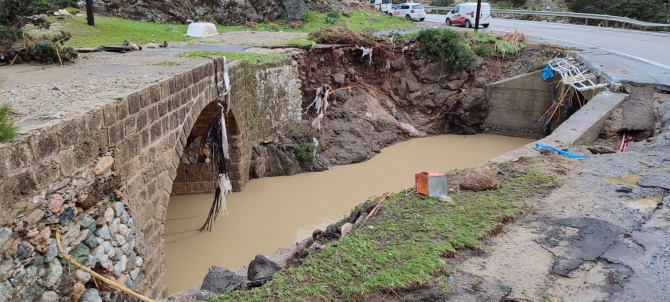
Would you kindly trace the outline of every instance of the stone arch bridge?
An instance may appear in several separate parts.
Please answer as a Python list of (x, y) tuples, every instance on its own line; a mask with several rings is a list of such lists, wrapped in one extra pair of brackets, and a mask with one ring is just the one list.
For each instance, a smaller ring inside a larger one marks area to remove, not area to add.
[[(86, 114), (43, 128), (0, 145), (0, 248), (4, 249), (4, 260), (0, 256), (0, 268), (13, 257), (20, 260), (41, 259), (50, 272), (61, 266), (53, 256), (55, 229), (60, 228), (66, 250), (77, 259), (110, 269), (110, 275), (131, 288), (151, 298), (161, 298), (167, 295), (166, 268), (162, 233), (170, 195), (214, 191), (214, 170), (204, 156), (196, 156), (197, 143), (216, 113), (216, 90), (214, 72), (221, 81), (222, 58), (218, 58), (160, 80), (124, 97), (112, 101)], [(228, 127), (240, 151), (231, 153), (234, 190), (241, 190), (249, 179), (252, 146), (276, 135), (300, 120), (301, 100), (300, 83), (297, 64), (289, 59), (260, 66), (246, 66), (241, 62), (229, 62), (231, 85), (231, 111), (226, 115)], [(38, 278), (42, 291), (57, 290), (58, 283), (38, 274), (21, 279), (0, 269), (0, 291), (10, 285), (15, 297), (25, 297)], [(27, 273), (35, 260), (17, 269)], [(104, 242), (111, 244), (113, 253), (99, 247), (108, 245)], [(143, 258), (131, 264), (127, 259)]]

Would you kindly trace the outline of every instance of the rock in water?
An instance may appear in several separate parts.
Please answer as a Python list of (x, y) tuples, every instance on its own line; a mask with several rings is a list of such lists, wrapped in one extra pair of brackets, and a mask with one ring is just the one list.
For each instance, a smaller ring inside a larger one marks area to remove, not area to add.
[(460, 187), (467, 190), (477, 191), (481, 191), (494, 188), (498, 185), (498, 181), (494, 172), (490, 168), (486, 167), (475, 167), (468, 172), (466, 176), (462, 179), (460, 183)]
[(281, 269), (278, 265), (260, 254), (255, 256), (255, 259), (250, 262), (248, 266), (247, 278), (251, 281), (268, 278), (271, 278), (275, 272)]
[(240, 288), (243, 282), (243, 277), (237, 275), (232, 272), (224, 267), (213, 267), (207, 274), (204, 279), (200, 289), (202, 291), (204, 290), (219, 294), (226, 293)]

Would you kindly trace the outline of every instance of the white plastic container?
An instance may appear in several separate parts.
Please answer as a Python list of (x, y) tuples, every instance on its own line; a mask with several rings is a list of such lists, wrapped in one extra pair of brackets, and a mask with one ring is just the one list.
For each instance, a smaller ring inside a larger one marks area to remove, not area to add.
[(215, 25), (211, 23), (205, 22), (199, 22), (195, 23), (191, 23), (188, 28), (186, 35), (192, 37), (200, 38), (204, 38), (218, 35), (218, 31)]

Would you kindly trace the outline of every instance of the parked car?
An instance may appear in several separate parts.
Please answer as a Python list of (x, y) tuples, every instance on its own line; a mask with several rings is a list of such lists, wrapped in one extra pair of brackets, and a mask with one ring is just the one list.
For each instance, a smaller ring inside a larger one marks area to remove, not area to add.
[(388, 13), (392, 8), (392, 0), (369, 0), (369, 3), (375, 7), (378, 10), (384, 13)]
[(398, 5), (394, 8), (390, 10), (388, 14), (395, 17), (403, 17), (408, 20), (419, 21), (424, 21), (426, 16), (425, 9), (421, 4), (417, 3), (404, 3)]
[[(469, 28), (473, 27), (475, 23), (476, 12), (477, 8), (477, 3), (464, 3), (455, 6), (447, 15), (445, 21), (448, 26), (457, 25), (462, 25)], [(491, 11), (489, 3), (481, 3), (480, 12), (480, 17), (479, 24), (486, 28), (489, 26), (492, 18)]]

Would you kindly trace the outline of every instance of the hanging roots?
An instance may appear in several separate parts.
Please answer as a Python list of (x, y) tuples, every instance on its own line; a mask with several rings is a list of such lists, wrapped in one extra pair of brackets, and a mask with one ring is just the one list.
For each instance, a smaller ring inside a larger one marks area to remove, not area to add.
[[(227, 216), (226, 195), (232, 192), (232, 185), (230, 181), (228, 167), (230, 158), (229, 153), (229, 143), (239, 154), (239, 150), (233, 141), (230, 141), (230, 136), (227, 130), (222, 100), (218, 84), (218, 68), (216, 60), (214, 60), (215, 68), (215, 79), (217, 91), (217, 115), (209, 125), (201, 143), (202, 150), (208, 145), (210, 151), (212, 162), (217, 170), (217, 186), (215, 190), (215, 196), (206, 221), (199, 230), (202, 231), (206, 230), (211, 231), (212, 226), (221, 211)], [(225, 57), (223, 61), (224, 83), (226, 87), (226, 94), (229, 98), (229, 82)], [(230, 108), (229, 102), (227, 107)]]
[(326, 113), (327, 108), (329, 107), (328, 100), (327, 101), (331, 87), (327, 83), (317, 89), (316, 96), (313, 102), (309, 105), (305, 111), (305, 115), (313, 105), (314, 106), (317, 114), (317, 116), (312, 122), (312, 127), (316, 129), (321, 130), (321, 122)]

